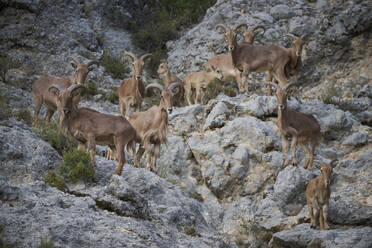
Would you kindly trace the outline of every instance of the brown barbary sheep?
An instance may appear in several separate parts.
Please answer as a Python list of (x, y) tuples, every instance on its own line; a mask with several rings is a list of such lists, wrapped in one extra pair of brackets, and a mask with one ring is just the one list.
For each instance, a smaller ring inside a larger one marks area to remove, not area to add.
[(137, 155), (134, 159), (134, 163), (138, 168), (139, 164), (138, 162), (146, 150), (147, 153), (147, 167), (156, 172), (156, 162), (160, 155), (160, 150), (161, 144), (166, 144), (167, 140), (168, 120), (168, 114), (167, 110), (171, 109), (171, 102), (168, 100), (171, 98), (166, 98), (161, 95), (159, 106), (154, 106), (144, 112), (136, 112), (131, 115), (129, 121), (136, 130), (137, 134), (136, 140), (140, 145)]
[(159, 66), (157, 71), (158, 75), (163, 77), (164, 86), (167, 88), (171, 83), (180, 82), (182, 83), (183, 81), (174, 74), (172, 74), (168, 66), (168, 63), (166, 62), (162, 62)]
[[(182, 104), (184, 96), (184, 90), (183, 83), (179, 82), (174, 82), (169, 85), (169, 86), (164, 88), (163, 86), (157, 83), (154, 83), (150, 84), (146, 87), (145, 92), (152, 88), (156, 88), (156, 89), (160, 90), (161, 94), (165, 100), (170, 102), (170, 107), (177, 106), (182, 106)], [(172, 109), (171, 107), (169, 110), (168, 108), (168, 112), (171, 113)]]
[(117, 155), (118, 159), (118, 167), (114, 174), (121, 175), (123, 167), (126, 161), (124, 151), (124, 149), (127, 145), (132, 150), (135, 158), (135, 145), (136, 131), (124, 117), (114, 115), (104, 114), (89, 108), (78, 108), (74, 103), (74, 98), (79, 95), (79, 89), (85, 86), (78, 84), (65, 89), (57, 85), (53, 85), (47, 90), (56, 95), (58, 110), (60, 117), (60, 127), (63, 133), (67, 136), (72, 137), (78, 141), (80, 148), (86, 146), (90, 154), (92, 163), (96, 168), (95, 157), (95, 148), (96, 144), (109, 146)]
[(207, 88), (211, 81), (217, 78), (217, 79), (221, 80), (223, 79), (223, 75), (220, 69), (212, 67), (212, 71), (208, 72), (195, 72), (188, 75), (184, 78), (184, 84), (186, 99), (188, 104), (191, 105), (191, 93), (193, 87), (195, 90), (195, 95), (194, 104), (198, 104), (199, 97), (200, 98), (204, 99), (204, 92)]
[(326, 163), (321, 166), (321, 175), (311, 180), (308, 184), (306, 188), (306, 197), (309, 213), (311, 220), (311, 228), (316, 228), (317, 224), (318, 216), (319, 218), (319, 222), (320, 230), (329, 229), (328, 223), (327, 223), (329, 203), (330, 193), (330, 185), (332, 173), (333, 169), (336, 165), (337, 160), (333, 160), (328, 164)]
[(255, 33), (258, 29), (262, 29), (263, 31), (262, 35), (263, 34), (264, 34), (266, 30), (265, 31), (265, 27), (261, 26), (255, 26), (254, 28), (250, 29), (248, 29), (244, 30), (242, 36), (243, 34), (244, 41), (242, 42), (250, 44), (254, 44), (255, 36), (256, 38), (257, 33)]
[[(298, 141), (302, 148), (306, 153), (306, 159), (305, 163), (303, 167), (312, 170), (312, 163), (313, 163), (315, 147), (317, 146), (320, 135), (320, 126), (318, 122), (313, 115), (304, 113), (294, 110), (287, 106), (287, 102), (288, 92), (290, 88), (297, 84), (291, 83), (282, 88), (274, 83), (268, 83), (277, 88), (276, 93), (278, 105), (278, 116), (277, 125), (282, 135), (282, 143), (283, 149), (285, 153), (286, 158), (285, 162), (285, 166), (289, 164), (288, 153), (289, 150), (287, 138), (288, 135), (292, 137), (292, 141), (291, 146), (293, 154), (293, 165), (297, 165), (296, 147)], [(308, 148), (308, 142), (310, 145), (310, 151)]]
[[(247, 81), (250, 72), (268, 72), (272, 74), (279, 83), (281, 87), (284, 87), (288, 82), (285, 72), (285, 67), (290, 59), (288, 54), (286, 48), (279, 46), (272, 45), (268, 46), (259, 46), (243, 42), (239, 44), (237, 42), (237, 33), (239, 29), (248, 25), (244, 24), (239, 24), (232, 28), (228, 28), (222, 24), (218, 24), (215, 28), (220, 28), (224, 30), (227, 41), (228, 48), (231, 53), (234, 67), (238, 69), (241, 73), (241, 83), (244, 88), (244, 92), (248, 93)], [(269, 94), (271, 94), (269, 89)]]
[[(94, 67), (90, 67), (95, 64), (99, 65), (99, 61), (90, 61), (89, 63), (85, 64), (78, 63), (77, 60), (69, 56), (68, 59), (72, 60), (71, 64), (75, 69), (75, 73), (73, 77), (58, 77), (50, 75), (45, 75), (41, 76), (38, 80), (36, 80), (32, 87), (33, 97), (35, 107), (34, 108), (34, 125), (37, 126), (38, 124), (38, 116), (41, 108), (44, 103), (47, 108), (45, 119), (46, 123), (49, 123), (52, 116), (57, 109), (57, 100), (55, 95), (49, 92), (48, 88), (52, 85), (58, 85), (63, 88), (67, 88), (74, 84), (84, 84), (87, 76), (90, 71), (94, 69)], [(76, 96), (75, 100), (75, 104), (78, 104), (80, 98)]]
[(145, 89), (142, 82), (142, 77), (144, 66), (144, 62), (152, 56), (151, 54), (145, 54), (140, 58), (136, 58), (136, 56), (130, 52), (126, 52), (122, 55), (130, 57), (131, 58), (133, 67), (133, 74), (131, 78), (124, 79), (121, 84), (118, 90), (119, 104), (121, 115), (125, 117), (129, 117), (130, 107), (134, 107), (136, 111), (140, 110), (142, 103), (144, 97)]

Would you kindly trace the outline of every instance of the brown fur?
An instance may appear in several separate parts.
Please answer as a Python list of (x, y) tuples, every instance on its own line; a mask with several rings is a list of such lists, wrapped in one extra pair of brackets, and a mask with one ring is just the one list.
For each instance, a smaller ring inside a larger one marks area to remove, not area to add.
[(311, 220), (311, 227), (314, 228), (317, 226), (317, 220), (319, 216), (319, 220), (320, 230), (329, 229), (328, 223), (327, 223), (329, 203), (330, 193), (330, 182), (333, 168), (335, 165), (336, 160), (334, 160), (329, 164), (323, 164), (321, 167), (321, 175), (311, 180), (308, 184), (306, 188), (306, 198), (308, 207)]
[(144, 54), (141, 58), (137, 58), (131, 53), (127, 52), (123, 55), (128, 56), (132, 59), (133, 70), (133, 74), (131, 78), (125, 79), (122, 82), (118, 90), (119, 104), (121, 115), (125, 117), (129, 117), (130, 109), (133, 106), (135, 110), (139, 111), (141, 107), (145, 92), (145, 88), (144, 87), (141, 79), (143, 74), (144, 62), (146, 59), (151, 57), (151, 54)]
[(183, 83), (178, 82), (174, 82), (169, 85), (169, 86), (165, 88), (161, 85), (157, 83), (153, 83), (148, 85), (146, 88), (145, 92), (146, 92), (151, 88), (156, 88), (161, 91), (161, 96), (164, 98), (165, 102), (169, 103), (168, 111), (170, 114), (172, 110), (172, 106), (179, 106), (183, 105), (184, 90)]
[[(169, 108), (169, 101), (168, 104), (162, 96), (159, 106), (154, 106), (144, 112), (136, 112), (132, 115), (130, 117), (129, 121), (133, 126), (136, 129), (137, 135), (136, 141), (141, 144), (134, 162), (136, 166), (140, 166), (138, 162), (145, 151), (147, 152), (148, 158), (147, 167), (152, 169), (156, 172), (156, 162), (160, 155), (160, 148), (161, 144), (165, 144), (167, 142), (168, 118), (167, 108)], [(151, 161), (153, 158), (153, 164)]]
[[(288, 165), (289, 161), (288, 156), (288, 150), (289, 150), (287, 138), (286, 136), (292, 136), (292, 141), (291, 146), (293, 154), (293, 164), (297, 165), (296, 147), (298, 141), (302, 148), (306, 153), (306, 159), (305, 163), (303, 167), (311, 170), (314, 157), (315, 146), (317, 146), (320, 135), (320, 126), (318, 122), (312, 115), (303, 113), (292, 109), (287, 106), (287, 100), (288, 92), (289, 88), (295, 85), (294, 83), (288, 84), (283, 90), (278, 85), (270, 83), (277, 88), (276, 94), (278, 103), (278, 116), (277, 125), (282, 135), (282, 145), (286, 156), (285, 165)], [(310, 151), (308, 148), (308, 142), (310, 145)]]
[(135, 145), (136, 131), (124, 117), (100, 113), (92, 109), (86, 108), (79, 108), (73, 104), (73, 98), (77, 96), (77, 91), (78, 87), (84, 87), (79, 85), (80, 86), (70, 86), (69, 88), (60, 90), (52, 86), (48, 89), (57, 96), (58, 102), (57, 100), (58, 111), (60, 115), (60, 128), (65, 135), (72, 137), (78, 141), (80, 148), (86, 147), (90, 154), (92, 163), (95, 167), (95, 159), (94, 157), (96, 144), (108, 146), (117, 153), (119, 163), (115, 173), (121, 175), (123, 167), (126, 161), (124, 151), (125, 146), (129, 146), (135, 153)]
[(204, 91), (207, 87), (210, 82), (216, 78), (222, 81), (223, 77), (221, 70), (218, 68), (213, 68), (213, 71), (207, 72), (195, 72), (188, 75), (184, 78), (184, 84), (186, 99), (188, 104), (191, 105), (191, 91), (193, 87), (195, 90), (195, 98), (194, 100), (195, 104), (198, 104), (198, 101), (201, 96), (202, 100), (204, 97)]
[(285, 47), (272, 45), (268, 46), (257, 46), (252, 44), (248, 44), (244, 42), (239, 44), (237, 42), (237, 30), (243, 26), (247, 26), (244, 24), (240, 24), (233, 28), (228, 28), (221, 24), (216, 26), (224, 29), (228, 47), (232, 55), (233, 66), (241, 72), (241, 83), (244, 88), (246, 93), (248, 91), (247, 84), (248, 77), (250, 72), (265, 72), (267, 71), (273, 75), (279, 83), (281, 87), (284, 87), (288, 82), (285, 72), (285, 66), (290, 59)]
[(180, 79), (175, 75), (171, 73), (169, 68), (167, 62), (164, 62), (159, 65), (157, 72), (159, 75), (163, 77), (163, 81), (164, 83), (165, 89), (169, 89), (169, 86), (174, 83), (180, 83), (181, 85), (178, 89), (176, 94), (172, 94), (172, 106), (180, 106), (178, 107), (184, 106), (184, 93), (185, 91), (183, 85), (183, 81)]
[[(47, 108), (47, 112), (46, 113), (45, 120), (48, 124), (52, 116), (57, 109), (57, 100), (54, 94), (50, 93), (48, 90), (51, 85), (58, 85), (64, 88), (68, 88), (70, 86), (74, 84), (84, 84), (86, 78), (88, 74), (93, 68), (89, 67), (94, 64), (98, 64), (98, 61), (92, 61), (86, 64), (78, 64), (75, 59), (71, 58), (74, 61), (70, 64), (75, 68), (75, 73), (73, 77), (58, 77), (50, 75), (45, 75), (41, 76), (38, 80), (36, 80), (32, 87), (33, 97), (35, 107), (34, 108), (34, 125), (38, 127), (38, 116), (41, 108), (44, 103)], [(80, 99), (81, 98), (77, 97), (73, 100), (77, 105)]]

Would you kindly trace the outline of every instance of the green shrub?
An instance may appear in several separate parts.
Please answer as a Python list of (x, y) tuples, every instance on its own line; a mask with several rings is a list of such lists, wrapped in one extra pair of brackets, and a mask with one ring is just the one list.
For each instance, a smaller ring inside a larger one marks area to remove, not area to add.
[(339, 101), (336, 101), (331, 98), (335, 97), (339, 97), (340, 95), (340, 93), (334, 85), (333, 85), (328, 88), (327, 88), (325, 92), (319, 99), (320, 100), (326, 104), (331, 104), (338, 105), (339, 103)]
[(76, 182), (81, 180), (85, 182), (91, 182), (94, 178), (95, 175), (94, 168), (92, 167), (89, 153), (85, 151), (77, 149), (71, 149), (73, 150), (63, 152), (63, 160), (62, 164), (59, 168), (59, 173), (72, 182)]
[(55, 149), (62, 155), (63, 151), (68, 151), (76, 147), (77, 147), (77, 142), (65, 136), (60, 130), (57, 124), (55, 123), (51, 123), (49, 124), (41, 124), (41, 128), (38, 130), (36, 130), (36, 134), (42, 139), (46, 141), (51, 144), (51, 146)]
[(107, 100), (111, 102), (113, 104), (117, 104), (119, 103), (118, 90), (117, 88), (112, 88), (108, 94), (106, 98), (107, 98)]
[(18, 61), (11, 58), (6, 54), (0, 54), (0, 76), (5, 83), (5, 76), (8, 70), (14, 68), (19, 68), (21, 65), (22, 64)]
[(46, 176), (44, 179), (45, 182), (51, 186), (56, 188), (62, 191), (64, 191), (67, 189), (65, 181), (63, 177), (63, 176), (60, 175), (53, 171), (50, 171)]
[(130, 72), (128, 65), (128, 63), (124, 61), (124, 62), (118, 57), (114, 56), (111, 52), (107, 51), (105, 51), (103, 55), (101, 60), (101, 64), (105, 67), (106, 71), (114, 78), (118, 78), (122, 79), (124, 78), (126, 74)]
[(46, 238), (41, 238), (40, 241), (40, 246), (39, 244), (38, 248), (53, 248), (55, 247), (54, 242), (54, 240), (52, 236), (49, 240), (48, 237), (44, 237)]
[(8, 119), (10, 118), (12, 114), (12, 110), (8, 104), (8, 99), (5, 97), (1, 95), (0, 96), (0, 120), (4, 119)]
[(188, 27), (198, 22), (208, 8), (215, 4), (216, 0), (197, 0), (193, 1), (179, 0), (150, 0), (145, 2), (148, 7), (142, 15), (135, 16), (129, 28), (133, 33), (132, 37), (133, 43), (137, 45), (140, 49), (153, 54), (153, 58), (149, 64), (150, 73), (156, 76), (156, 70), (160, 60), (167, 57), (167, 51), (166, 42), (170, 40), (178, 38), (182, 33), (183, 29)]
[(97, 85), (91, 80), (89, 80), (89, 81), (86, 88), (85, 89), (83, 95), (84, 95), (89, 99), (93, 98), (92, 97), (92, 96), (100, 94), (104, 94), (105, 93), (101, 90), (99, 90)]
[(24, 121), (28, 126), (32, 126), (32, 117), (30, 112), (27, 108), (23, 108), (19, 110), (14, 114), (14, 115), (17, 120), (20, 121)]
[(206, 92), (206, 98), (208, 99), (212, 99), (216, 98), (219, 93), (221, 92), (230, 97), (232, 97), (236, 96), (235, 90), (234, 90), (233, 86), (229, 84), (230, 85), (225, 84), (225, 86), (220, 80), (216, 79), (214, 79), (208, 86)]

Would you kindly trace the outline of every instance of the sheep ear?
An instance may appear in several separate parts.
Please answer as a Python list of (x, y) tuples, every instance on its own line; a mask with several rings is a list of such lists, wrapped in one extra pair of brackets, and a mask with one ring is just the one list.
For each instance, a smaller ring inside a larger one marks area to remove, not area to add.
[(77, 67), (78, 66), (74, 63), (72, 62), (70, 63), (73, 68), (76, 69)]

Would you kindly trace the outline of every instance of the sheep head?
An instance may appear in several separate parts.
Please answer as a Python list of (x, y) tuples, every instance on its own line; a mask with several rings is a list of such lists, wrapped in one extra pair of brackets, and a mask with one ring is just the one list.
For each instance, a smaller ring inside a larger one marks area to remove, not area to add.
[(339, 160), (335, 159), (328, 164), (329, 163), (324, 163), (320, 168), (321, 172), (321, 176), (323, 181), (326, 186), (329, 186), (330, 184), (332, 174), (333, 170), (333, 169), (336, 165), (338, 161)]
[(251, 29), (247, 29), (243, 31), (243, 33), (244, 41), (248, 43), (253, 44), (256, 34), (257, 35), (256, 31), (259, 29), (262, 29), (264, 34), (265, 30), (266, 29), (262, 26), (257, 26)]
[(161, 75), (166, 74), (169, 70), (169, 68), (167, 62), (162, 62), (159, 66), (157, 72), (160, 76)]
[(237, 33), (239, 29), (243, 27), (247, 27), (247, 24), (239, 24), (232, 28), (228, 28), (224, 25), (222, 24), (218, 24), (217, 26), (216, 24), (216, 29), (222, 29), (224, 33), (225, 37), (227, 41), (227, 45), (228, 49), (230, 52), (236, 48), (237, 40)]
[(293, 46), (295, 50), (296, 54), (296, 56), (301, 56), (302, 48), (304, 44), (304, 42), (301, 37), (296, 37), (296, 38), (293, 42)]
[(54, 94), (57, 98), (57, 109), (60, 117), (60, 121), (62, 121), (76, 108), (76, 104), (74, 100), (74, 98), (78, 96), (82, 92), (78, 89), (85, 88), (82, 84), (75, 84), (73, 85), (72, 85), (66, 89), (58, 85), (53, 85), (49, 87), (48, 91)]
[(275, 84), (271, 82), (267, 84), (274, 86), (275, 89), (276, 87), (276, 94), (278, 107), (278, 111), (283, 111), (286, 109), (287, 105), (287, 100), (289, 93), (289, 89), (294, 86), (297, 86), (297, 83), (293, 83), (293, 82), (286, 85), (282, 88), (276, 84)]
[(77, 59), (76, 59), (72, 57), (69, 57), (66, 59), (71, 60), (71, 65), (75, 70), (74, 79), (74, 83), (77, 84), (84, 84), (87, 76), (89, 72), (96, 68), (91, 66), (95, 64), (99, 66), (99, 62), (95, 60), (93, 61), (88, 62), (87, 64), (79, 63), (78, 63)]
[(140, 57), (142, 58), (137, 58), (134, 54), (129, 52), (125, 52), (124, 54), (123, 52), (123, 56), (127, 56), (132, 60), (133, 70), (133, 76), (136, 80), (140, 80), (142, 77), (144, 66), (146, 60), (152, 57), (152, 55), (150, 54), (146, 54), (142, 56)]

